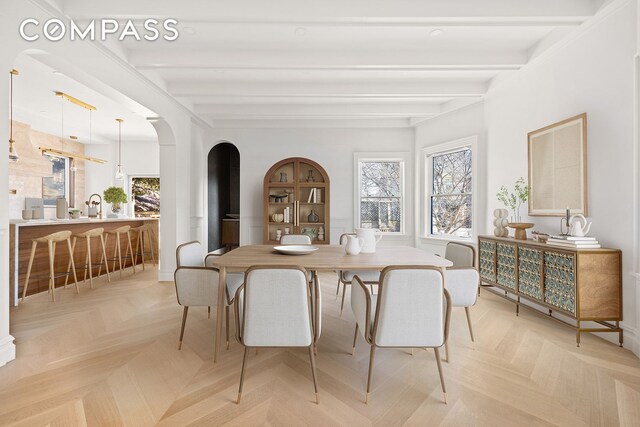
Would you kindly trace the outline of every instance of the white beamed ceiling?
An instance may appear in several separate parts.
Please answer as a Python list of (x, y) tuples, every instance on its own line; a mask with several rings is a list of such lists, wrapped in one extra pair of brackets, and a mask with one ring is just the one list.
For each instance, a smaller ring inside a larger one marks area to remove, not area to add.
[[(112, 0), (108, 2), (88, 2), (84, 0), (58, 0), (55, 4), (66, 15), (79, 22), (106, 17), (135, 20), (138, 24), (148, 17), (178, 19), (181, 38), (174, 42), (141, 42), (130, 39), (124, 42), (125, 57), (132, 66), (155, 81), (162, 80), (169, 93), (203, 119), (214, 125), (299, 121), (307, 124), (351, 119), (359, 122), (387, 120), (391, 123), (414, 123), (481, 99), (493, 78), (500, 74), (515, 72), (597, 12), (604, 2), (600, 0), (428, 0), (370, 1), (366, 0), (282, 1), (267, 2), (259, 0), (224, 1), (196, 0), (177, 2), (170, 0)], [(434, 29), (441, 29), (443, 34), (432, 36)]]

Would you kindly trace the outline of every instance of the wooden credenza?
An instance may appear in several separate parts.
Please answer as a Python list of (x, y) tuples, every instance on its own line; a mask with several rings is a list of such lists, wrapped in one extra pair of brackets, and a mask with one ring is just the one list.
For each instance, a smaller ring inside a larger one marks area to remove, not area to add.
[[(478, 265), (482, 284), (498, 288), (497, 294), (516, 303), (516, 314), (521, 306), (531, 308), (521, 303), (521, 298), (548, 309), (549, 316), (576, 329), (576, 342), (579, 347), (581, 332), (619, 332), (620, 347), (623, 342), (623, 332), (619, 325), (622, 318), (622, 267), (621, 251), (614, 249), (574, 249), (560, 247), (544, 243), (489, 236), (480, 236), (478, 242)], [(555, 312), (575, 320), (575, 323), (568, 323), (552, 315)], [(595, 322), (602, 327), (582, 327), (581, 322)]]

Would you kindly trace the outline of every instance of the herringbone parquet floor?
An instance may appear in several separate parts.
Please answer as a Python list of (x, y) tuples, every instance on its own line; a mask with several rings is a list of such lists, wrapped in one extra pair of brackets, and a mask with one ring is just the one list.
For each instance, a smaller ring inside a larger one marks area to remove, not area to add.
[(463, 309), (453, 311), (450, 339), (451, 362), (444, 365), (450, 403), (442, 404), (437, 371), (432, 351), (415, 350), (412, 357), (407, 350), (385, 349), (377, 351), (373, 388), (368, 406), (363, 403), (369, 348), (360, 338), (355, 356), (349, 355), (354, 324), (349, 307), (339, 318), (339, 301), (334, 300), (335, 278), (330, 274), (321, 275), (324, 306), (324, 325), (317, 358), (321, 404), (316, 406), (306, 350), (264, 350), (250, 355), (242, 404), (235, 404), (243, 348), (234, 341), (218, 363), (212, 364), (214, 319), (207, 319), (206, 309), (191, 309), (182, 351), (177, 350), (181, 313), (172, 283), (157, 283), (155, 272), (148, 271), (110, 284), (100, 279), (93, 290), (84, 285), (79, 296), (71, 288), (58, 292), (58, 301), (52, 304), (46, 294), (36, 296), (11, 311), (12, 333), (16, 338), (18, 358), (0, 370), (0, 424), (26, 426), (101, 425), (160, 426), (205, 425), (417, 425), (509, 425), (624, 426), (640, 425), (640, 360), (628, 351), (585, 333), (581, 349), (574, 346), (574, 331), (526, 312), (516, 317), (512, 305), (484, 291), (472, 312), (476, 338), (475, 350), (469, 341)]

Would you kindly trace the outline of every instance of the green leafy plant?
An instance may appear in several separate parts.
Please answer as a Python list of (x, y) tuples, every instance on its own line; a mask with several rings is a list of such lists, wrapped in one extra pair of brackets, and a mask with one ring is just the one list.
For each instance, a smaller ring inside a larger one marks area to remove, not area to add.
[(127, 195), (122, 187), (117, 187), (113, 186), (115, 187), (110, 187), (104, 191), (104, 199), (106, 203), (114, 204), (127, 203), (128, 201)]
[(513, 192), (510, 192), (503, 184), (497, 194), (498, 200), (513, 211), (515, 222), (520, 222), (520, 215), (519, 213), (521, 204), (528, 200), (529, 192), (529, 188), (521, 176), (515, 183)]

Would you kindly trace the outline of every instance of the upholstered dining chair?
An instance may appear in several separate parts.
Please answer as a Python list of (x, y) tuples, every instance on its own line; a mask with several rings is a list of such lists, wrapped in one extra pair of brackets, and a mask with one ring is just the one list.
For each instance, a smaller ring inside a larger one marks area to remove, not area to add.
[[(339, 293), (341, 283), (342, 285), (342, 297), (340, 315), (341, 316), (343, 312), (346, 290), (346, 286), (352, 284), (354, 276), (357, 275), (363, 282), (371, 287), (378, 284), (380, 275), (380, 271), (362, 270), (350, 270), (346, 271), (338, 271), (338, 279), (336, 293), (336, 300)], [(346, 244), (347, 236), (352, 235), (357, 235), (354, 233), (345, 233), (340, 236), (339, 242), (340, 246)]]
[[(470, 309), (477, 301), (479, 285), (479, 272), (474, 268), (448, 268), (445, 273), (446, 281), (446, 288), (450, 295), (452, 307), (464, 307), (468, 325), (471, 341), (475, 343), (470, 315)], [(446, 347), (446, 359), (449, 363), (449, 353)]]
[[(213, 267), (211, 263), (204, 259), (202, 246), (199, 242), (193, 241), (180, 245), (176, 250), (177, 269), (174, 276), (175, 280), (178, 303), (184, 307), (179, 346), (181, 350), (189, 306), (206, 306), (208, 310), (208, 317), (210, 317), (210, 307), (217, 304), (217, 288), (219, 279), (218, 270)], [(243, 273), (229, 273), (227, 276), (225, 294), (231, 296), (243, 281)], [(229, 344), (229, 312), (227, 307), (226, 313), (227, 333), (226, 339), (227, 349)]]
[(453, 263), (453, 268), (471, 268), (475, 267), (476, 263), (475, 248), (471, 245), (455, 242), (448, 242), (445, 251), (445, 258)]
[(310, 236), (303, 234), (290, 234), (281, 236), (280, 245), (311, 245), (312, 243)]
[(436, 267), (413, 266), (388, 266), (381, 272), (378, 296), (372, 294), (369, 287), (357, 276), (354, 277), (354, 283), (351, 288), (351, 305), (356, 321), (352, 353), (354, 353), (359, 330), (365, 341), (371, 345), (365, 403), (368, 403), (372, 380), (375, 352), (378, 347), (407, 348), (433, 348), (442, 388), (444, 401), (447, 404), (446, 391), (439, 350), (447, 341), (451, 306), (450, 296), (444, 286), (444, 277), (442, 271)]
[(314, 348), (319, 334), (318, 328), (313, 328), (319, 314), (319, 307), (312, 308), (312, 295), (318, 292), (317, 282), (308, 283), (306, 270), (301, 267), (281, 266), (253, 266), (245, 274), (245, 281), (237, 291), (234, 300), (234, 308), (237, 340), (245, 347), (238, 391), (237, 401), (238, 405), (241, 399), (249, 348), (269, 347), (297, 347), (308, 348), (316, 400), (319, 404), (319, 396), (315, 364)]

